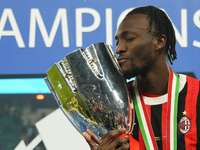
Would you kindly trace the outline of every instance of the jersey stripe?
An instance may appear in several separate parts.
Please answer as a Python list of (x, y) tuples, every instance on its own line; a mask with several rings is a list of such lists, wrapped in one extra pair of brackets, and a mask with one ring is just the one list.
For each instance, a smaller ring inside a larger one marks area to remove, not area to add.
[(162, 150), (162, 142), (163, 138), (161, 133), (162, 127), (161, 129), (162, 111), (162, 105), (146, 105), (148, 106), (147, 108), (151, 106), (151, 110), (148, 112), (152, 114), (150, 115), (154, 117), (151, 118), (151, 122), (155, 137), (157, 145), (159, 150)]
[(163, 150), (166, 150), (166, 143), (167, 145), (166, 136), (166, 131), (167, 133), (166, 126), (166, 118), (167, 120), (166, 115), (167, 107), (167, 103), (163, 103), (165, 104), (162, 104), (162, 117), (161, 122), (162, 120), (161, 124), (162, 130), (161, 128), (162, 132), (161, 130), (162, 140), (162, 146)]
[[(137, 85), (135, 85), (133, 84), (135, 90), (133, 90), (133, 98), (135, 106), (137, 116), (140, 127), (143, 137), (146, 147), (148, 150), (152, 150), (157, 149), (157, 147), (154, 135), (152, 129), (151, 125), (146, 108), (142, 95), (140, 90), (138, 90)], [(136, 95), (139, 95), (140, 98), (136, 98)], [(151, 130), (149, 129), (150, 127), (151, 129)]]
[(187, 78), (188, 84), (188, 89), (185, 104), (185, 109), (187, 113), (186, 116), (190, 119), (191, 123), (189, 132), (185, 134), (185, 144), (186, 150), (195, 149), (196, 149), (197, 137), (196, 117), (196, 110), (197, 100), (199, 89), (199, 81), (188, 76)]
[(149, 116), (149, 120), (151, 120), (151, 105), (146, 105), (146, 108)]
[[(145, 115), (141, 117), (143, 121), (144, 122), (147, 122), (145, 123), (144, 124), (144, 127), (146, 135), (146, 140), (144, 137), (144, 142), (148, 140), (149, 138), (150, 142), (148, 143), (149, 142), (145, 143), (147, 147), (148, 150), (152, 150), (154, 149), (153, 142), (151, 139), (155, 137), (151, 135), (152, 133), (153, 132), (149, 131), (149, 126), (151, 126), (148, 114), (146, 110), (147, 109), (144, 109), (146, 107), (143, 100), (139, 101), (141, 100), (138, 100), (138, 105), (140, 105), (140, 110), (144, 110), (144, 111), (145, 112), (141, 113)], [(139, 95), (141, 96), (139, 97), (143, 99), (140, 93)], [(143, 106), (143, 109), (142, 108)]]
[[(183, 89), (182, 90), (179, 94), (178, 110), (177, 122), (179, 123), (179, 122), (183, 116), (183, 115), (182, 111), (183, 113), (185, 109), (185, 101), (187, 90), (187, 86), (188, 84), (187, 81)], [(177, 129), (178, 127), (177, 134), (177, 140), (178, 138), (177, 143), (177, 150), (185, 150), (185, 143), (184, 134), (181, 133), (179, 128), (179, 124), (177, 124)]]
[(142, 150), (147, 150), (144, 142), (142, 134), (140, 128), (139, 129), (139, 149)]
[[(171, 105), (167, 105), (167, 128), (170, 128), (170, 123), (171, 119), (170, 121), (171, 111), (168, 110), (171, 110)], [(170, 146), (170, 138), (171, 140), (170, 135), (170, 130), (167, 130), (167, 142), (168, 142), (166, 146), (168, 147), (166, 148), (167, 150), (171, 148), (167, 148)], [(172, 104), (171, 103), (172, 93), (171, 92), (173, 91), (169, 90), (171, 91), (168, 91), (168, 103)], [(169, 82), (168, 89), (172, 89), (172, 83)], [(170, 74), (170, 75), (169, 79), (173, 80), (173, 74)]]
[(174, 76), (176, 76), (176, 80), (178, 80), (174, 83), (175, 80), (173, 80), (173, 84), (176, 86), (172, 86), (177, 89), (171, 91), (176, 92), (173, 94), (174, 98), (172, 103), (174, 104), (173, 106), (174, 108), (172, 110), (173, 115), (174, 119), (173, 117), (173, 122), (172, 126), (174, 127), (174, 131), (172, 131), (173, 133), (173, 139), (174, 143), (173, 146), (174, 144), (173, 148), (176, 150), (177, 148), (177, 110), (178, 104), (179, 88), (180, 80), (177, 74), (175, 73), (174, 72)]

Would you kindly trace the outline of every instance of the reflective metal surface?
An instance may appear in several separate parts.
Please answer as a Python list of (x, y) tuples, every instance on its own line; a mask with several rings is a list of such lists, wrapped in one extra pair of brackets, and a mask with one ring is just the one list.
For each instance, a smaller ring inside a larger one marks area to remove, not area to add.
[(79, 49), (65, 56), (65, 58), (59, 62), (53, 65), (47, 72), (47, 76), (45, 80), (48, 86), (62, 110), (67, 117), (80, 133), (85, 132), (87, 128), (91, 130), (95, 135), (99, 138), (110, 130), (116, 129), (120, 127), (127, 127), (128, 121), (130, 126), (130, 119), (128, 119), (128, 99), (127, 92), (128, 92), (125, 81), (123, 78), (122, 73), (117, 61), (114, 53), (111, 46), (107, 46), (103, 43), (97, 43), (90, 46), (84, 49)]

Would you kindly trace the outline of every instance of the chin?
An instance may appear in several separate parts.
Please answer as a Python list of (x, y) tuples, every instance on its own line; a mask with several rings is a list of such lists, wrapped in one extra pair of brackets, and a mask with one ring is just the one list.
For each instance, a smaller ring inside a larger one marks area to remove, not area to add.
[(125, 80), (126, 79), (130, 79), (136, 77), (139, 73), (139, 69), (135, 69), (131, 68), (133, 69), (123, 70), (122, 69)]
[(130, 73), (125, 73), (123, 74), (125, 79), (130, 79), (136, 77), (136, 74)]

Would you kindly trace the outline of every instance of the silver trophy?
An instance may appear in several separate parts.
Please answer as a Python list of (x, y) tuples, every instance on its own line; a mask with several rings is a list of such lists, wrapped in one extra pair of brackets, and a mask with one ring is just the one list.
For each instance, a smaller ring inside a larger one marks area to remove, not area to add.
[(69, 120), (74, 126), (81, 134), (89, 128), (99, 140), (105, 134), (109, 131), (121, 127), (125, 127), (129, 133), (133, 130), (134, 114), (132, 110), (132, 103), (128, 96), (129, 94), (126, 83), (123, 77), (123, 75), (112, 48), (110, 45), (106, 45), (103, 43), (97, 43), (90, 46), (84, 49), (78, 49), (65, 56), (65, 58), (59, 62), (54, 64), (47, 72), (47, 76), (45, 80), (48, 86), (55, 98), (58, 104), (63, 112)]

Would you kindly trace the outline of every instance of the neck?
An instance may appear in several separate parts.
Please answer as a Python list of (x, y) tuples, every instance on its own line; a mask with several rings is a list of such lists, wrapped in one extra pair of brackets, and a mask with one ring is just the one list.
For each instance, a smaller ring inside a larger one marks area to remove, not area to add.
[(140, 75), (136, 77), (137, 83), (139, 87), (142, 92), (154, 95), (163, 95), (167, 93), (168, 89), (169, 71), (169, 66), (167, 65), (164, 67), (153, 69), (143, 76)]

